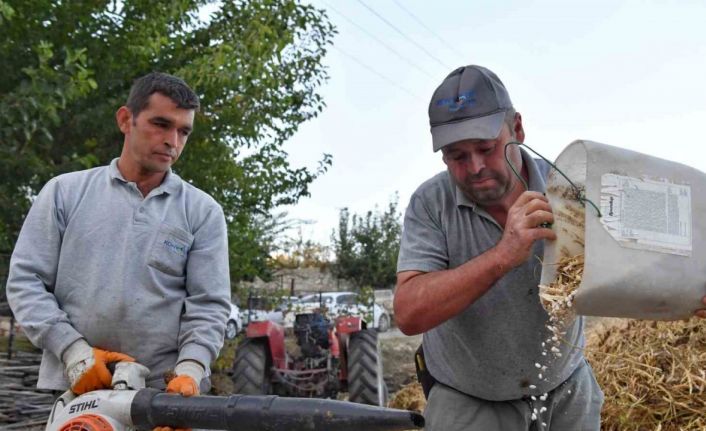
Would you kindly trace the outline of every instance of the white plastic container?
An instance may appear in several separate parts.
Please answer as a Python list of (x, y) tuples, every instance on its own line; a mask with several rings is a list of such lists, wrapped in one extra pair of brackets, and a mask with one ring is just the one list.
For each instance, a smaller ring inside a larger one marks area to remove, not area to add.
[(562, 175), (552, 169), (547, 181), (547, 195), (555, 216), (554, 229), (559, 239), (546, 242), (541, 284), (547, 285), (555, 279), (558, 261), (563, 257), (584, 254), (585, 264), (581, 283), (575, 294), (573, 303), (576, 313), (584, 315), (661, 320), (674, 320), (692, 317), (695, 310), (703, 307), (701, 300), (706, 294), (706, 174), (687, 166), (616, 147), (589, 141), (572, 142), (558, 157), (555, 164), (601, 211), (585, 201), (585, 206), (576, 199), (576, 191)]

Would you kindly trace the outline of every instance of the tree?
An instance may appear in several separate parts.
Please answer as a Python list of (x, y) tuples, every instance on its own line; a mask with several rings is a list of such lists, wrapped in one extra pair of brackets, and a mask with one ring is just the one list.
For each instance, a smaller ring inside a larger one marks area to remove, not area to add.
[[(336, 31), (323, 11), (295, 0), (240, 0), (220, 2), (211, 0), (128, 0), (120, 1), (0, 0), (0, 165), (0, 257), (10, 253), (32, 199), (49, 178), (62, 173), (105, 164), (118, 155), (122, 137), (114, 121), (114, 111), (124, 103), (133, 80), (155, 69), (183, 77), (201, 97), (202, 110), (197, 114), (195, 128), (184, 154), (174, 169), (183, 178), (212, 195), (224, 208), (229, 230), (231, 275), (234, 281), (267, 275), (269, 248), (266, 229), (272, 208), (295, 203), (301, 196), (307, 196), (309, 183), (326, 171), (332, 160), (326, 153), (314, 168), (292, 167), (282, 146), (303, 122), (316, 116), (325, 105), (317, 90), (327, 76), (321, 61)], [(207, 19), (200, 17), (207, 9), (212, 11)]]
[(334, 231), (332, 238), (336, 259), (333, 268), (334, 275), (353, 281), (360, 288), (368, 286), (375, 288), (385, 288), (395, 285), (397, 259), (399, 250), (401, 230), (401, 215), (398, 210), (398, 197), (395, 195), (388, 205), (386, 210), (381, 212), (376, 208), (362, 216), (355, 214), (351, 216), (348, 209), (344, 208), (340, 211), (338, 232)]
[(323, 270), (329, 268), (329, 247), (319, 243), (310, 239), (304, 239), (304, 235), (302, 227), (313, 222), (309, 220), (289, 220), (288, 228), (279, 235), (275, 252), (272, 258), (273, 260), (272, 267), (279, 269), (316, 268)]

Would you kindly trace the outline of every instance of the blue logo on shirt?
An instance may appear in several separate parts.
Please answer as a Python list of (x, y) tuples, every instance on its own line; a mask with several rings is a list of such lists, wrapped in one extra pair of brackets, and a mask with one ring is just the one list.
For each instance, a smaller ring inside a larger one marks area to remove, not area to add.
[(180, 256), (186, 256), (186, 246), (178, 243), (169, 239), (165, 239), (163, 243), (164, 246), (171, 252), (176, 254)]
[(466, 92), (461, 94), (456, 98), (451, 98), (441, 99), (436, 102), (436, 106), (448, 106), (449, 112), (456, 112), (466, 107), (474, 106), (477, 101), (475, 97), (475, 93), (472, 89)]

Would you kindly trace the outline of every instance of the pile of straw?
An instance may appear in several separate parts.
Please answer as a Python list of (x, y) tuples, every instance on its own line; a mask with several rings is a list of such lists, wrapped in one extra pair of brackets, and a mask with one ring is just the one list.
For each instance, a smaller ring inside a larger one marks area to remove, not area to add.
[(417, 382), (413, 382), (401, 388), (388, 403), (388, 407), (413, 411), (422, 412), (426, 406), (426, 402), (421, 385)]
[(706, 430), (706, 322), (694, 318), (685, 322), (624, 321), (621, 326), (599, 328), (589, 336), (586, 355), (595, 371), (596, 377), (605, 394), (605, 401), (602, 413), (602, 429), (608, 431), (640, 430), (679, 431)]

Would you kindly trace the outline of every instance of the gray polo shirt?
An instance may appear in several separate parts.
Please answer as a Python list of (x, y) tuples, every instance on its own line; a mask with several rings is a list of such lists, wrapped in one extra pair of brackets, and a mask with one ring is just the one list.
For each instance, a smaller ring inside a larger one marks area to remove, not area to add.
[(198, 361), (206, 367), (215, 359), (223, 342), (225, 324), (229, 311), (230, 290), (226, 225), (221, 207), (208, 195), (187, 183), (170, 170), (161, 185), (144, 198), (135, 183), (126, 181), (117, 168), (116, 159), (108, 166), (62, 175), (49, 181), (37, 197), (26, 218), (12, 257), (7, 285), (7, 297), (19, 323), (34, 345), (44, 349), (38, 384), (38, 388), (62, 390), (68, 387), (59, 358), (68, 346), (82, 336), (94, 347), (129, 354), (152, 370), (147, 385), (164, 388), (163, 374), (180, 360), (189, 359)]
[[(540, 259), (543, 254), (543, 241), (534, 244), (531, 258), (524, 264), (512, 270), (497, 282), (480, 298), (461, 313), (422, 335), (427, 367), (433, 376), (440, 382), (472, 396), (495, 401), (515, 399), (530, 395), (540, 395), (551, 390), (567, 379), (583, 359), (582, 350), (561, 343), (561, 357), (556, 358), (550, 353), (544, 357), (542, 343), (552, 335), (545, 327), (548, 317), (539, 301), (538, 290), (541, 268)], [(451, 181), (448, 172), (444, 171), (422, 184), (412, 196), (406, 211), (397, 270), (431, 272), (455, 268), (495, 246), (501, 239), (503, 230), (488, 213), (468, 199)], [(522, 157), (529, 170), (530, 190), (544, 192), (547, 167), (543, 162), (541, 171), (536, 162), (523, 151)], [(582, 318), (578, 318), (567, 334), (565, 339), (573, 346), (584, 347)], [(549, 366), (540, 380), (535, 363)]]

